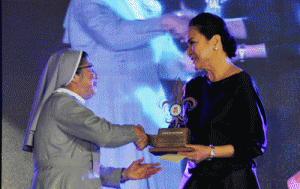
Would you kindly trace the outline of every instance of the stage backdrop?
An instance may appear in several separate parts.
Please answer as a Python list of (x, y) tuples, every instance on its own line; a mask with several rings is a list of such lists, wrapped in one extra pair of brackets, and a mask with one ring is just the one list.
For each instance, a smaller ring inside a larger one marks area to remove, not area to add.
[[(24, 134), (38, 81), (47, 60), (52, 53), (67, 47), (62, 44), (63, 24), (64, 17), (69, 1), (53, 0), (2, 0), (2, 118), (2, 189), (29, 188), (33, 172), (33, 159), (32, 154), (21, 150)], [(258, 176), (262, 189), (281, 189), (286, 188), (286, 180), (300, 170), (300, 141), (299, 137), (300, 125), (300, 65), (299, 56), (282, 59), (275, 57), (261, 60), (247, 60), (245, 63), (236, 63), (255, 78), (268, 116), (268, 149), (264, 156), (257, 158), (258, 166)], [(180, 1), (163, 0), (162, 5), (174, 10), (180, 7), (175, 3)], [(195, 0), (187, 4), (197, 9), (199, 5)], [(172, 164), (166, 164), (166, 169), (172, 170)], [(300, 23), (300, 7), (298, 7), (298, 17)], [(279, 55), (283, 55), (288, 52), (280, 51)], [(284, 7), (278, 7), (278, 10), (284, 11)], [(300, 41), (298, 36), (295, 41)], [(296, 28), (290, 28), (291, 32)]]

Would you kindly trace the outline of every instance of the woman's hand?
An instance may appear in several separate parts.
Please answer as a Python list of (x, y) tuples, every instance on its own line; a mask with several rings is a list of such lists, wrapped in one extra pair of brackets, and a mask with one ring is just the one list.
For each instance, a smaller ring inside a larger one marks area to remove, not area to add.
[(186, 147), (189, 147), (194, 149), (194, 151), (192, 152), (178, 152), (177, 154), (182, 156), (186, 156), (188, 160), (195, 162), (197, 164), (206, 159), (209, 158), (211, 150), (211, 148), (210, 146), (198, 145), (186, 145)]
[[(209, 146), (199, 145), (186, 145), (186, 147), (189, 147), (194, 149), (194, 151), (192, 152), (178, 152), (177, 154), (179, 155), (186, 156), (188, 160), (192, 161), (198, 164), (199, 163), (204, 160), (210, 157), (211, 149), (213, 149)], [(233, 146), (231, 145), (224, 145), (222, 146), (214, 146), (215, 150), (215, 154), (214, 157), (217, 158), (228, 158), (233, 157), (235, 151)]]
[(147, 134), (149, 141), (149, 145), (153, 147), (156, 147), (157, 135), (151, 135)]

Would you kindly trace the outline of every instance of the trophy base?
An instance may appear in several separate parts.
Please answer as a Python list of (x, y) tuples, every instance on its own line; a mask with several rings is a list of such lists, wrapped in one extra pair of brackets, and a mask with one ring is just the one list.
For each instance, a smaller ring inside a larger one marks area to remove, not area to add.
[(150, 148), (149, 151), (151, 153), (154, 155), (158, 156), (168, 154), (177, 154), (177, 152), (191, 152), (195, 150), (193, 148), (183, 147), (176, 147), (174, 148)]

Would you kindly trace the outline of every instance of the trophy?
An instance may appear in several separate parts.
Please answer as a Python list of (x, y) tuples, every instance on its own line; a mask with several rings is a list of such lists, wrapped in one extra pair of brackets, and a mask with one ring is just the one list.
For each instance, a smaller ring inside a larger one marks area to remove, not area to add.
[(185, 124), (187, 121), (187, 117), (183, 113), (183, 106), (190, 110), (196, 107), (196, 101), (194, 98), (190, 97), (182, 99), (183, 93), (182, 89), (183, 87), (182, 82), (180, 78), (176, 81), (173, 93), (173, 103), (169, 101), (164, 101), (162, 105), (163, 107), (167, 104), (169, 104), (170, 108), (169, 110), (172, 117), (171, 121), (166, 120), (166, 122), (170, 124), (169, 128), (163, 128), (159, 129), (156, 141), (155, 140), (154, 148), (149, 148), (149, 152), (155, 155), (174, 154), (178, 152), (189, 152), (193, 151), (193, 148), (184, 147), (187, 143), (188, 145), (190, 141), (190, 130), (187, 128), (181, 128), (180, 126)]

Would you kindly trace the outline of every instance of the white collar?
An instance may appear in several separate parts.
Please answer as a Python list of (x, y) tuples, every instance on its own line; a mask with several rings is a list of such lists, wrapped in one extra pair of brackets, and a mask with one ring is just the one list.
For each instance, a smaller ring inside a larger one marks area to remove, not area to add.
[(66, 93), (74, 97), (78, 100), (83, 104), (85, 104), (85, 101), (81, 96), (74, 92), (68, 89), (64, 88), (60, 88), (58, 89), (54, 92), (65, 93)]

